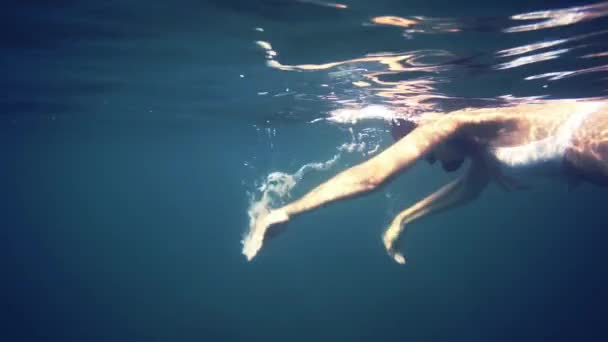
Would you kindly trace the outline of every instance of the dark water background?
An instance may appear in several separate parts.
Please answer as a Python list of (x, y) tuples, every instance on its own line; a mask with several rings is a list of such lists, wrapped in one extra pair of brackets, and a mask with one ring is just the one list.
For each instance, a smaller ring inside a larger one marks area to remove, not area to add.
[[(509, 35), (496, 30), (512, 14), (585, 4), (571, 1), (348, 1), (349, 11), (294, 1), (109, 1), (98, 3), (63, 1), (5, 1), (0, 28), (0, 190), (0, 270), (0, 341), (506, 341), (605, 340), (608, 298), (606, 190), (584, 185), (572, 192), (563, 183), (540, 183), (527, 192), (504, 193), (493, 186), (473, 205), (416, 223), (405, 243), (409, 264), (397, 266), (384, 252), (379, 238), (391, 215), (452, 178), (422, 163), (378, 193), (311, 213), (291, 223), (289, 231), (269, 244), (253, 263), (245, 262), (239, 242), (247, 226), (248, 191), (271, 170), (293, 171), (306, 162), (328, 159), (349, 135), (341, 126), (306, 123), (328, 111), (333, 104), (323, 101), (306, 101), (293, 95), (273, 96), (289, 88), (299, 94), (315, 94), (315, 84), (331, 82), (326, 72), (300, 73), (269, 69), (255, 40), (271, 41), (285, 63), (319, 63), (352, 58), (372, 52), (443, 48), (464, 56), (487, 56), (496, 50), (608, 28), (605, 18), (564, 28)], [(505, 71), (457, 69), (440, 91), (456, 96), (541, 95), (556, 97), (605, 95), (605, 73), (552, 83), (548, 90), (522, 77), (543, 72), (574, 69), (587, 61), (568, 57)], [(421, 16), (455, 18), (476, 27), (471, 33), (422, 35), (404, 40), (397, 28), (360, 25), (375, 15)], [(312, 175), (299, 184), (295, 195), (301, 194), (326, 177), (363, 158), (354, 156), (333, 170)], [(589, 42), (598, 52), (607, 50), (600, 37)], [(335, 87), (346, 97), (351, 90)], [(399, 196), (387, 200), (388, 191)]]

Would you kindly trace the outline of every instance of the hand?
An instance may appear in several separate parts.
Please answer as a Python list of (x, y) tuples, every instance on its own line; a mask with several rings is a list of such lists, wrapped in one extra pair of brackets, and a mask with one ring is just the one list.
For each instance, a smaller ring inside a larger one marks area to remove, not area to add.
[(406, 260), (402, 253), (398, 251), (396, 246), (400, 235), (402, 230), (401, 223), (395, 220), (391, 225), (385, 232), (382, 237), (385, 248), (387, 252), (397, 263), (401, 264), (405, 264)]
[(268, 233), (277, 233), (277, 230), (271, 230), (269, 229), (275, 227), (280, 224), (288, 222), (289, 217), (284, 210), (279, 209), (277, 210), (273, 210), (268, 213), (257, 218), (253, 228), (243, 242), (243, 253), (246, 257), (248, 261), (251, 261), (257, 254), (262, 247), (264, 241), (270, 234)]

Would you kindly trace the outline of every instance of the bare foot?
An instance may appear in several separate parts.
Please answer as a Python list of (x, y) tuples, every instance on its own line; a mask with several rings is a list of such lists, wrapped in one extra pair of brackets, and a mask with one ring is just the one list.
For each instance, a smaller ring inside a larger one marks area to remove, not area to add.
[(385, 248), (387, 252), (397, 263), (401, 264), (405, 264), (406, 260), (402, 253), (397, 250), (397, 243), (402, 230), (400, 222), (393, 221), (389, 227), (383, 235), (383, 241)]
[(277, 210), (273, 210), (268, 213), (257, 218), (254, 226), (246, 237), (243, 242), (243, 250), (242, 252), (246, 257), (249, 262), (255, 257), (263, 245), (264, 239), (270, 227), (282, 223), (288, 222), (289, 217), (284, 210), (279, 209)]

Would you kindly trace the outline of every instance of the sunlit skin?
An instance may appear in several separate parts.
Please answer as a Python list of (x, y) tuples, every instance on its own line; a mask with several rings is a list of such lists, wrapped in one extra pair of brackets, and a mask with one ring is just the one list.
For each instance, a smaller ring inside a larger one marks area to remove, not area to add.
[(379, 17), (375, 17), (371, 19), (372, 22), (378, 24), (394, 26), (403, 27), (405, 28), (413, 26), (419, 23), (418, 22), (418, 21), (395, 16), (381, 16)]
[[(374, 190), (409, 168), (418, 160), (433, 152), (439, 161), (465, 157), (470, 160), (468, 170), (461, 176), (397, 215), (385, 231), (382, 238), (385, 249), (392, 258), (399, 263), (405, 263), (405, 257), (397, 248), (397, 243), (406, 226), (423, 217), (470, 202), (477, 197), (490, 182), (495, 182), (507, 189), (516, 189), (520, 187), (517, 181), (501, 175), (498, 150), (508, 151), (514, 147), (535, 146), (551, 139), (564, 136), (565, 128), (574, 127), (568, 132), (561, 160), (579, 180), (599, 185), (608, 185), (608, 100), (551, 100), (528, 104), (520, 104), (508, 107), (461, 110), (445, 114), (428, 113), (421, 116), (415, 129), (379, 154), (332, 177), (300, 198), (257, 219), (253, 228), (254, 238), (249, 246), (245, 246), (244, 253), (249, 261), (259, 252), (268, 233), (302, 213), (312, 210), (333, 202), (359, 196)], [(466, 141), (473, 148), (466, 152), (452, 147), (447, 143), (456, 138)], [(572, 125), (573, 118), (581, 117), (580, 124)]]

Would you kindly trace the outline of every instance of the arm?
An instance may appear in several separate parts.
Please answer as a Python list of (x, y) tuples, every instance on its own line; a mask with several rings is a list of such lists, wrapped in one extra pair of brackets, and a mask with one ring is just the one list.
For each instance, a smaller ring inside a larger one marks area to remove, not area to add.
[(465, 204), (476, 198), (483, 190), (490, 181), (490, 175), (484, 161), (474, 158), (466, 174), (451, 182), (412, 206), (404, 210), (395, 217), (383, 236), (383, 242), (388, 253), (392, 257), (400, 264), (406, 263), (403, 255), (396, 250), (396, 244), (403, 232), (405, 225), (423, 217)]
[(405, 170), (434, 147), (456, 133), (460, 127), (460, 123), (451, 116), (445, 116), (420, 126), (409, 134), (376, 156), (358, 165), (352, 167), (340, 173), (312, 190), (301, 198), (283, 207), (271, 211), (263, 216), (257, 218), (243, 242), (243, 252), (250, 261), (259, 251), (267, 234), (268, 229), (275, 225), (287, 222), (291, 217), (339, 200), (361, 195), (375, 189), (399, 172)]
[(332, 202), (364, 194), (375, 189), (396, 174), (408, 168), (435, 146), (452, 136), (460, 127), (452, 117), (447, 116), (432, 123), (419, 127), (378, 155), (361, 164), (349, 168), (320, 185), (299, 199), (277, 210), (289, 217), (311, 210)]

